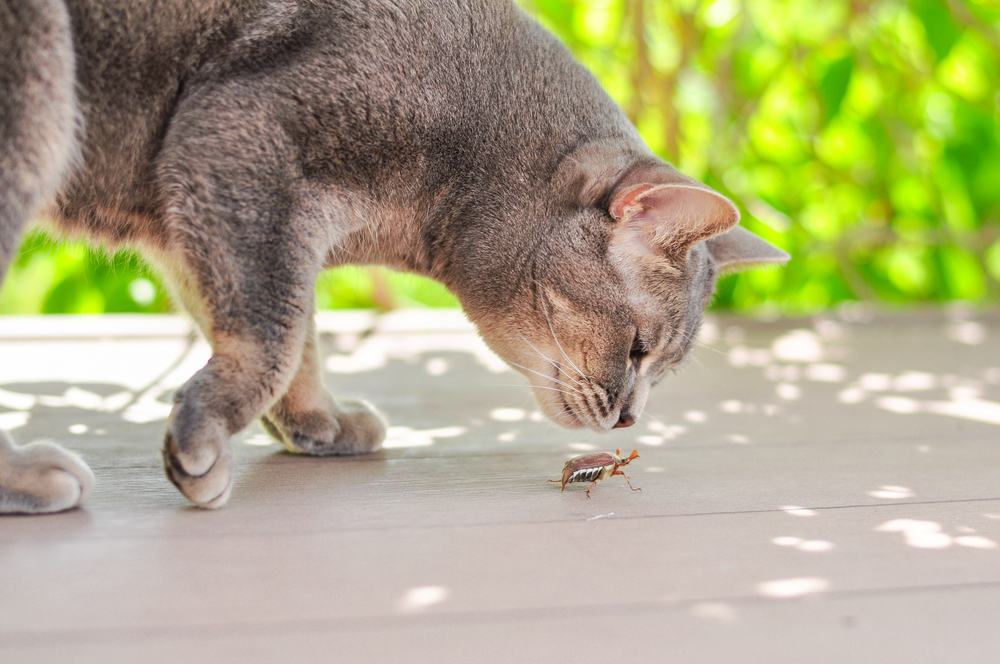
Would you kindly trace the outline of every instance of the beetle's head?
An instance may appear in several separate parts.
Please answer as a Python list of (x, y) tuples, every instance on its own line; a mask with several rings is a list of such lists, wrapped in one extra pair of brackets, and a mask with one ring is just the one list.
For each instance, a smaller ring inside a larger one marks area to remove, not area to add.
[(622, 452), (621, 448), (616, 449), (615, 457), (618, 465), (627, 465), (633, 460), (639, 458), (638, 452), (634, 449), (628, 457), (622, 458)]

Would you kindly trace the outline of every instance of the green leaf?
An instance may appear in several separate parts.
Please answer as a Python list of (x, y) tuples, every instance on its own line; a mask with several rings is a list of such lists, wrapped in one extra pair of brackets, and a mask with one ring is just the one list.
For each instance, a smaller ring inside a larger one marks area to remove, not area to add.
[(846, 56), (832, 62), (823, 74), (821, 79), (819, 88), (822, 96), (826, 118), (830, 119), (837, 115), (848, 90), (854, 68), (854, 60), (852, 56)]
[(943, 60), (949, 53), (961, 34), (961, 29), (942, 0), (912, 0), (911, 5), (912, 10), (924, 26), (927, 41), (933, 50), (938, 61)]

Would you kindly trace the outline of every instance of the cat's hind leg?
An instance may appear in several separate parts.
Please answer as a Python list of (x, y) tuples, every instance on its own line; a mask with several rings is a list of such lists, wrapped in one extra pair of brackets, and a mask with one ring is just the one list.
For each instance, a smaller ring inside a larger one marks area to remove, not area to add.
[(386, 426), (383, 418), (372, 406), (364, 402), (351, 400), (335, 400), (322, 384), (320, 358), (312, 317), (304, 346), (301, 365), (284, 395), (261, 418), (266, 429), (291, 452), (322, 456), (360, 454), (376, 450), (385, 438)]

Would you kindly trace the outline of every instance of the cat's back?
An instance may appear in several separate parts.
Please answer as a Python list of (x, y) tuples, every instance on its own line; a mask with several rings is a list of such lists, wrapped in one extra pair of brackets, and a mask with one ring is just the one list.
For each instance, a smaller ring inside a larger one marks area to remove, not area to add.
[(156, 233), (160, 202), (155, 183), (156, 159), (176, 118), (197, 97), (270, 105), (274, 129), (286, 132), (295, 145), (301, 170), (307, 179), (370, 187), (402, 173), (419, 173), (426, 187), (434, 188), (457, 175), (493, 171), (497, 180), (531, 177), (533, 168), (547, 169), (576, 139), (628, 132), (629, 123), (588, 72), (575, 62), (563, 45), (507, 0), (69, 0), (76, 42), (80, 96), (85, 129), (82, 164), (60, 197), (60, 222), (67, 231), (83, 228), (107, 240), (126, 242)]
[[(387, 170), (419, 167), (430, 182), (490, 170), (503, 180), (531, 176), (534, 168), (548, 169), (566, 148), (582, 138), (631, 134), (631, 125), (590, 73), (576, 62), (566, 47), (509, 0), (325, 0), (297, 6), (306, 18), (297, 49), (286, 54), (287, 70), (269, 83), (277, 97), (291, 89), (297, 99), (307, 98), (311, 113), (291, 117), (283, 124), (301, 145), (305, 168), (322, 179), (366, 180)], [(232, 65), (244, 77), (258, 66), (271, 66), (251, 50), (234, 49)]]
[(129, 241), (158, 216), (158, 198), (153, 185), (153, 163), (185, 82), (213, 53), (225, 48), (265, 4), (264, 0), (65, 0), (72, 26), (76, 66), (77, 92), (82, 122), (81, 160), (60, 195), (54, 222), (62, 230), (74, 233), (82, 229), (109, 242)]

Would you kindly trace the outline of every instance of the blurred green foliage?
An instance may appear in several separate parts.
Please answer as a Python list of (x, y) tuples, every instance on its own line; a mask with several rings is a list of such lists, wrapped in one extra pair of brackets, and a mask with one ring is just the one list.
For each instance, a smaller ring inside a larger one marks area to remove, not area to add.
[[(787, 267), (728, 276), (721, 282), (715, 306), (745, 310), (767, 307), (789, 313), (806, 313), (854, 298), (884, 303), (962, 300), (994, 304), (1000, 297), (1000, 0), (521, 0), (526, 9), (562, 38), (625, 109), (655, 152), (734, 199), (743, 208), (744, 225), (793, 254)], [(170, 306), (160, 283), (130, 254), (109, 258), (76, 245), (56, 245), (37, 232), (29, 236), (0, 296), (0, 313), (75, 311), (160, 311)], [(324, 274), (316, 292), (319, 307), (455, 306), (455, 301), (442, 287), (422, 279), (369, 268), (346, 268)]]
[[(122, 251), (112, 255), (79, 242), (69, 243), (57, 242), (40, 230), (33, 230), (26, 237), (16, 263), (12, 266), (0, 296), (0, 314), (148, 312), (164, 312), (172, 309), (171, 299), (161, 280), (136, 254)], [(356, 308), (376, 308), (385, 310), (401, 307), (457, 307), (457, 301), (443, 286), (429, 279), (380, 268), (347, 266), (323, 272), (316, 284), (316, 301), (319, 309)]]

